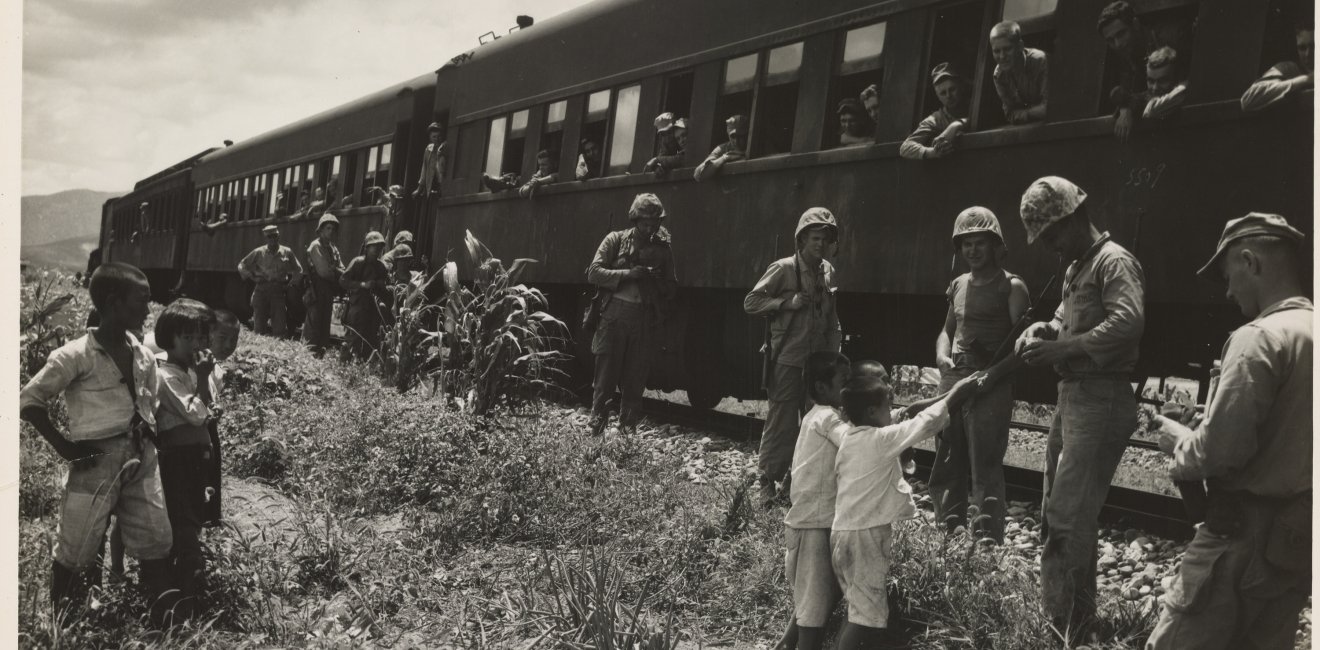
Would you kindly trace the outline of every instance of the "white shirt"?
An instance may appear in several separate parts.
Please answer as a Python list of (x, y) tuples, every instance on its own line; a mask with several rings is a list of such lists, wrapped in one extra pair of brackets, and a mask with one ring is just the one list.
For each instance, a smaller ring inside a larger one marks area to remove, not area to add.
[(843, 436), (850, 427), (841, 417), (834, 407), (815, 405), (803, 419), (792, 462), (791, 477), (791, 507), (785, 517), (785, 525), (794, 528), (829, 528), (834, 520), (836, 491), (835, 468), (836, 455)]
[[(933, 436), (947, 426), (949, 419), (947, 400), (941, 400), (909, 420), (883, 427), (859, 426), (850, 428), (842, 438), (836, 460), (837, 495), (832, 530), (862, 530), (888, 524), (914, 516), (916, 512), (910, 486), (903, 478), (900, 457), (902, 451), (922, 440)], [(895, 409), (892, 416), (897, 419), (901, 412)]]

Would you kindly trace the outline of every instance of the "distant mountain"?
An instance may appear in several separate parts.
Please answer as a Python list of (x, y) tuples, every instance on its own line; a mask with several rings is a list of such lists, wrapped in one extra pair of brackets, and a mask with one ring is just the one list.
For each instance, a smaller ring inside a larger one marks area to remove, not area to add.
[(75, 189), (48, 195), (21, 196), (21, 247), (26, 247), (66, 241), (73, 239), (91, 237), (95, 239), (99, 232), (102, 206), (107, 199), (123, 195), (127, 192), (104, 192), (80, 189)]
[(75, 270), (85, 270), (89, 253), (97, 247), (99, 239), (96, 233), (89, 235), (56, 241), (34, 246), (22, 245), (20, 249), (20, 259), (37, 267), (54, 267)]

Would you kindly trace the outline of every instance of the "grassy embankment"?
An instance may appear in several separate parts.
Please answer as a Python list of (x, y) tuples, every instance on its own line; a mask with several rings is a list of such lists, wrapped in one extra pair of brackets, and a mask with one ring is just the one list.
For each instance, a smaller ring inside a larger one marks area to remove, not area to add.
[[(128, 587), (109, 579), (91, 611), (61, 632), (49, 605), (47, 584), (62, 464), (26, 425), (21, 435), (20, 644), (27, 647), (244, 647), (395, 645), (399, 647), (631, 648), (753, 646), (771, 641), (785, 622), (790, 597), (782, 574), (781, 515), (751, 508), (738, 481), (698, 485), (686, 480), (681, 458), (664, 455), (649, 438), (596, 440), (587, 435), (580, 413), (552, 405), (536, 405), (483, 420), (450, 410), (418, 389), (404, 395), (383, 387), (361, 367), (313, 358), (296, 345), (244, 333), (233, 360), (224, 421), (227, 526), (205, 532), (210, 565), (209, 617), (159, 636), (141, 625), (142, 607)], [(975, 550), (963, 539), (948, 540), (920, 519), (899, 527), (894, 578), (902, 591), (893, 602), (914, 648), (1055, 648), (1056, 644), (1039, 615), (1035, 565), (1011, 549)], [(1101, 605), (1115, 629), (1113, 647), (1133, 647), (1152, 619), (1107, 596)], [(65, 316), (79, 323), (87, 306), (82, 293), (64, 278), (59, 289), (79, 294)]]

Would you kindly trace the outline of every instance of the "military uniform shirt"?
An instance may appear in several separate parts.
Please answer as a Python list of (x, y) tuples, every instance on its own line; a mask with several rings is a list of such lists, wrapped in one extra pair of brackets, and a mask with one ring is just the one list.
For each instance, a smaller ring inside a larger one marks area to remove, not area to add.
[(1064, 277), (1063, 299), (1054, 316), (1052, 324), (1058, 333), (1058, 340), (1065, 341), (1078, 338), (1087, 356), (1068, 359), (1054, 367), (1064, 377), (1123, 374), (1134, 371), (1138, 358), (1139, 344), (1144, 328), (1144, 274), (1139, 263), (1131, 253), (1110, 240), (1110, 235), (1106, 231), (1094, 244), (1083, 257), (1069, 265)]

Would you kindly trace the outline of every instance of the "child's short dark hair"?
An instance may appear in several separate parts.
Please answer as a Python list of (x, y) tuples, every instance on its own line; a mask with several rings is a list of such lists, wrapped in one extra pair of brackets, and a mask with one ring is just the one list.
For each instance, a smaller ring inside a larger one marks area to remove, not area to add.
[(814, 401), (820, 401), (815, 387), (818, 382), (828, 384), (832, 382), (836, 372), (841, 368), (847, 370), (850, 363), (847, 357), (837, 352), (829, 351), (816, 351), (809, 354), (804, 367), (804, 381), (808, 395)]
[(884, 365), (877, 361), (873, 360), (860, 360), (852, 363), (850, 373), (850, 377), (873, 377), (878, 378), (888, 383), (893, 380)]
[(124, 263), (110, 262), (99, 266), (93, 274), (88, 284), (88, 290), (92, 302), (97, 311), (103, 313), (107, 310), (112, 297), (123, 296), (140, 284), (150, 284), (147, 276), (137, 267)]
[(205, 335), (209, 333), (209, 329), (216, 316), (211, 308), (196, 300), (181, 298), (168, 305), (157, 319), (154, 330), (157, 345), (162, 349), (167, 351), (174, 347), (176, 336), (188, 333), (199, 332)]
[(873, 376), (859, 376), (850, 378), (842, 393), (844, 411), (851, 422), (858, 423), (865, 418), (866, 412), (869, 407), (875, 406), (884, 408), (890, 404), (892, 397), (892, 390), (889, 384), (883, 380)]
[(240, 321), (232, 311), (225, 309), (215, 309), (213, 312), (213, 322), (211, 326), (221, 328), (237, 329), (241, 328)]

